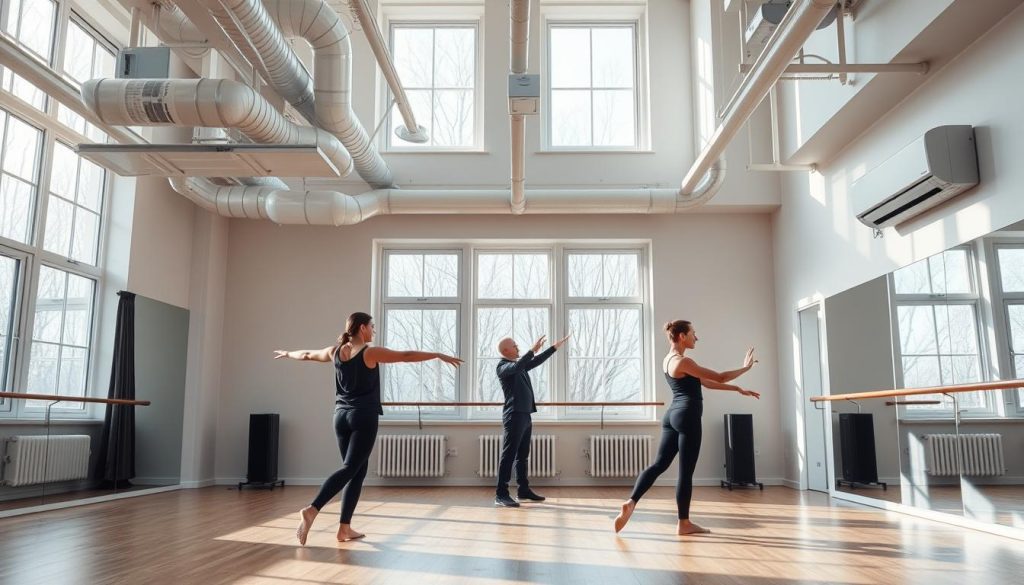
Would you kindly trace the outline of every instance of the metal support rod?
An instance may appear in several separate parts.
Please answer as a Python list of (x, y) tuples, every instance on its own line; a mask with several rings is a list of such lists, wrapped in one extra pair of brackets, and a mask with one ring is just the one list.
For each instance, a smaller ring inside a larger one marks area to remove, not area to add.
[(377, 135), (390, 115), (393, 108), (396, 102), (396, 100), (392, 97), (380, 120), (369, 137), (371, 142)]
[[(929, 69), (928, 62), (912, 63), (845, 64), (815, 63), (798, 63), (788, 64), (782, 75), (805, 74), (830, 74), (853, 73), (911, 73), (923, 75), (927, 73)], [(739, 64), (740, 73), (746, 73), (750, 71), (752, 66), (748, 64)]]
[[(842, 4), (840, 1), (837, 17), (837, 29), (838, 57), (840, 66), (843, 67), (847, 66), (845, 40), (844, 17), (844, 12), (842, 9)], [(846, 86), (848, 79), (846, 72), (840, 72), (839, 79), (841, 84)]]
[(52, 401), (47, 406), (45, 412), (46, 442), (46, 446), (44, 452), (43, 479), (43, 484), (41, 498), (45, 499), (46, 486), (49, 473), (49, 467), (48, 463), (50, 451), (50, 442), (49, 442), (51, 426), (51, 408), (62, 401)]
[(139, 45), (141, 26), (141, 18), (139, 10), (136, 6), (131, 7), (131, 18), (129, 42), (129, 47), (138, 47)]
[(421, 407), (417, 405), (417, 418), (419, 429), (422, 430), (423, 428), (422, 418)]

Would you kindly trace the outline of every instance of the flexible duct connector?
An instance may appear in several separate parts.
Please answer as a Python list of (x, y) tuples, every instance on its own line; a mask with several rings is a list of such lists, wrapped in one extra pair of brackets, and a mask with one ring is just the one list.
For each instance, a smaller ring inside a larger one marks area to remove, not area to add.
[[(221, 0), (224, 7), (233, 17), (267, 70), (273, 88), (317, 125), (338, 137), (352, 156), (357, 173), (374, 188), (389, 187), (394, 183), (391, 172), (352, 109), (350, 96), (351, 80), (351, 50), (349, 32), (334, 10), (322, 0)], [(310, 43), (314, 52), (314, 74), (312, 79), (286, 41), (284, 37), (301, 37)], [(308, 114), (309, 100), (304, 97), (310, 86), (313, 92), (313, 111)], [(299, 102), (292, 101), (292, 94)]]
[(286, 119), (264, 98), (253, 89), (241, 83), (223, 79), (97, 79), (86, 81), (82, 88), (82, 98), (87, 107), (107, 124), (156, 126), (163, 125), (206, 127), (235, 128), (255, 142), (273, 144), (302, 144), (318, 146), (342, 176), (349, 174), (353, 166), (352, 158), (336, 137), (320, 129), (296, 125)]
[(210, 12), (243, 54), (250, 62), (260, 64), (266, 74), (265, 79), (284, 99), (290, 103), (311, 122), (315, 120), (313, 81), (298, 57), (286, 42), (282, 33), (260, 0), (212, 0), (209, 4)]

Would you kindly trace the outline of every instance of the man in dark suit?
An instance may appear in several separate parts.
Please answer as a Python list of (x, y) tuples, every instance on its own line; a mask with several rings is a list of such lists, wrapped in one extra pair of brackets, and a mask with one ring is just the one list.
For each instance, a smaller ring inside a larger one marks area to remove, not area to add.
[(503, 443), (499, 466), (495, 506), (518, 507), (519, 502), (511, 498), (508, 487), (514, 461), (516, 468), (519, 500), (543, 501), (545, 498), (533, 492), (529, 487), (527, 475), (527, 464), (530, 452), (532, 429), (531, 414), (537, 411), (533, 389), (528, 372), (544, 363), (569, 337), (563, 338), (539, 355), (535, 355), (547, 339), (543, 335), (526, 354), (520, 357), (518, 345), (510, 338), (502, 339), (498, 346), (498, 351), (503, 357), (496, 369), (505, 399), (502, 415), (503, 429)]

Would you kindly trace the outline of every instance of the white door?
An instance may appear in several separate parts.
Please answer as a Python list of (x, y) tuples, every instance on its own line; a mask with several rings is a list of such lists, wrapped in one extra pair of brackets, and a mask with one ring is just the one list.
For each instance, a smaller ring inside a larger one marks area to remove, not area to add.
[(800, 341), (801, 351), (801, 364), (803, 387), (802, 399), (804, 409), (806, 468), (808, 489), (828, 493), (828, 479), (826, 459), (826, 449), (824, 412), (808, 400), (813, 396), (819, 396), (823, 394), (822, 381), (820, 323), (820, 305), (815, 305), (799, 312)]

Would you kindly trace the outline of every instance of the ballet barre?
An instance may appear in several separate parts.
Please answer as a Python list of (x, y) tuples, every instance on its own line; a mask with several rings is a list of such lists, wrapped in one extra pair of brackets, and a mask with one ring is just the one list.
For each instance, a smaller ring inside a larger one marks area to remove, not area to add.
[[(391, 402), (382, 402), (383, 407), (416, 407), (418, 425), (422, 430), (422, 407), (461, 407), (465, 406), (476, 407), (499, 407), (504, 406), (505, 402), (441, 402), (419, 401), (395, 401)], [(601, 428), (604, 429), (604, 418), (605, 408), (609, 406), (663, 406), (664, 402), (538, 402), (534, 404), (538, 407), (546, 407), (550, 406), (557, 407), (568, 406), (601, 407)]]

